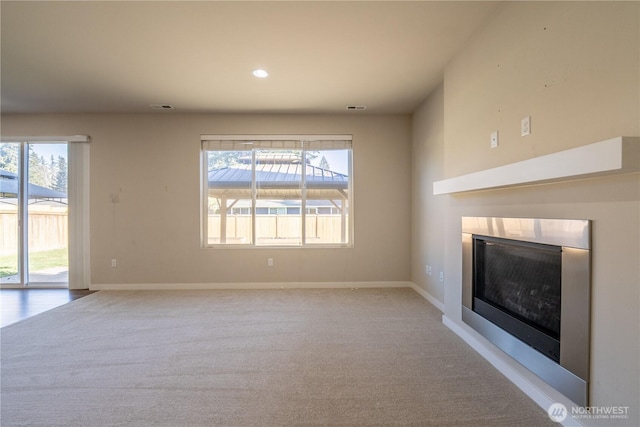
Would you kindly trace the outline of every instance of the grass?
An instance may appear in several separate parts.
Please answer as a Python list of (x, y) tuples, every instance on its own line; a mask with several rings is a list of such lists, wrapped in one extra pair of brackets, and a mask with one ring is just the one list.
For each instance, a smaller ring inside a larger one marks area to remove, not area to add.
[[(43, 270), (56, 267), (68, 267), (68, 251), (66, 248), (29, 253), (29, 270), (32, 272)], [(12, 276), (18, 274), (18, 258), (16, 253), (12, 255), (0, 256), (0, 277)]]

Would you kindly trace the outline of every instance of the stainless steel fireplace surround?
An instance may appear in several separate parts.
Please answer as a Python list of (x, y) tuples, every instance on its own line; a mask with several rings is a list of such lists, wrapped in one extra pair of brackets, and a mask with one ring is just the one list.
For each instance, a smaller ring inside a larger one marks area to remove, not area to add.
[[(567, 220), (518, 218), (462, 217), (463, 273), (462, 306), (462, 318), (464, 322), (553, 387), (579, 405), (588, 406), (590, 327), (590, 236), (591, 224), (589, 220)], [(549, 245), (561, 252), (559, 334), (559, 363), (474, 311), (475, 302), (474, 242), (485, 237), (490, 240), (520, 244)]]

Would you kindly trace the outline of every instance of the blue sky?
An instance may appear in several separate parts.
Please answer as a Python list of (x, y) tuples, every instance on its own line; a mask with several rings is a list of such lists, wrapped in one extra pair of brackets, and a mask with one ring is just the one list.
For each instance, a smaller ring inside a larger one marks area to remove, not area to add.
[(318, 157), (311, 162), (313, 165), (318, 166), (323, 156), (326, 158), (330, 166), (330, 170), (336, 172), (347, 175), (349, 174), (348, 167), (348, 156), (346, 150), (329, 150), (325, 151), (319, 151)]
[(63, 156), (68, 161), (68, 152), (66, 143), (59, 143), (51, 144), (41, 143), (43, 144), (37, 143), (39, 144), (32, 144), (34, 150), (39, 156), (43, 156), (47, 162), (49, 161), (52, 155), (53, 155), (56, 160), (59, 156)]

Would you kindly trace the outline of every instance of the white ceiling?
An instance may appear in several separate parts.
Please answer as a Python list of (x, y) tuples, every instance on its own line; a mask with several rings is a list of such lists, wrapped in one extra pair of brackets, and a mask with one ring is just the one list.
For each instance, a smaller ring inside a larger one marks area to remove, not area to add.
[[(444, 67), (497, 7), (496, 2), (374, 1), (270, 1), (248, 2), (241, 1), (75, 2), (15, 2), (2, 0), (1, 7), (1, 108), (3, 113), (151, 112), (150, 104), (171, 104), (177, 112), (344, 113), (346, 105), (367, 105), (366, 113), (411, 113), (442, 80)], [(252, 70), (260, 67), (270, 72), (269, 78), (261, 80), (252, 75)]]

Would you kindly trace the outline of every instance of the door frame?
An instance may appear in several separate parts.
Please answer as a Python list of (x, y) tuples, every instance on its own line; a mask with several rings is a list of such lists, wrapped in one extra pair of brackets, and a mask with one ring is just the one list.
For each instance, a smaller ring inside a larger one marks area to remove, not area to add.
[[(0, 284), (0, 288), (49, 288), (90, 289), (90, 229), (89, 225), (90, 179), (90, 163), (89, 150), (91, 139), (88, 135), (74, 135), (72, 136), (1, 136), (0, 142), (20, 143), (20, 174), (24, 176), (22, 170), (28, 171), (28, 155), (24, 154), (24, 146), (34, 143), (67, 143), (68, 151), (67, 163), (68, 167), (68, 228), (69, 278), (67, 284), (48, 283), (28, 285), (28, 275), (27, 257), (22, 254), (24, 250), (28, 250), (28, 222), (23, 220), (28, 216), (27, 208), (28, 198), (24, 197), (28, 188), (28, 180), (20, 179), (19, 212), (19, 259), (19, 283)], [(22, 227), (27, 227), (23, 232)]]

